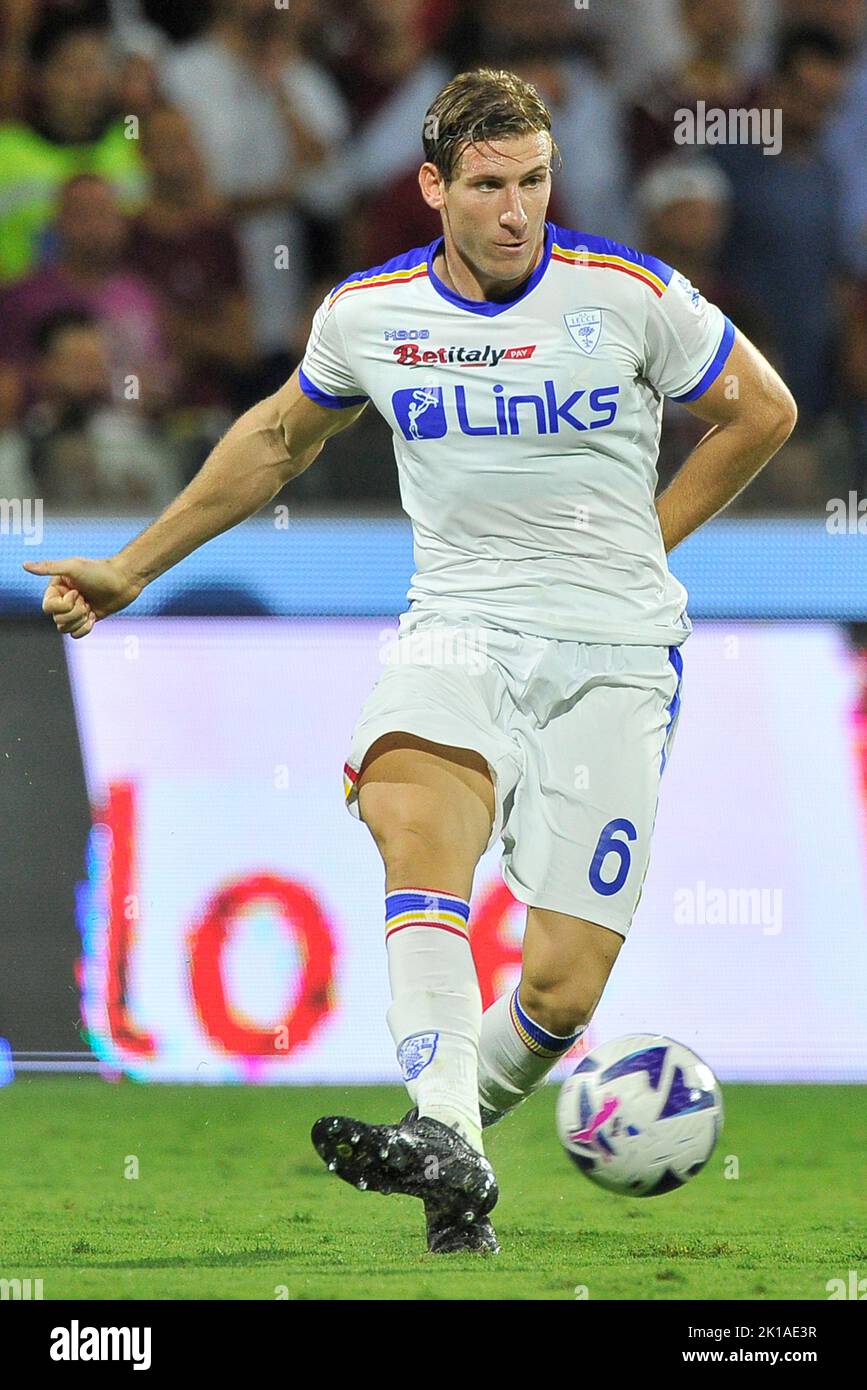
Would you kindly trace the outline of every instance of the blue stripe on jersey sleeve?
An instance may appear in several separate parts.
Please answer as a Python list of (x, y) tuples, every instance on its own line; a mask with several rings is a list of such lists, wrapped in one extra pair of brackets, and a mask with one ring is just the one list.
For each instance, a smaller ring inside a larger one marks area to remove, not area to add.
[(656, 257), (612, 240), (591, 234), (571, 230), (552, 223), (554, 240), (566, 249), (577, 251), (586, 250), (596, 254), (617, 256), (652, 272), (667, 286), (675, 272), (672, 267)]
[(704, 371), (698, 383), (685, 393), (668, 398), (678, 403), (686, 403), (696, 399), (706, 391), (721, 372), (725, 363), (729, 356), (734, 342), (735, 330), (734, 324), (724, 315), (724, 331), (718, 349)]
[(305, 394), (317, 404), (330, 409), (340, 409), (367, 402), (370, 398), (365, 395), (342, 396), (330, 394), (322, 391), (308, 376), (299, 365), (299, 382)]

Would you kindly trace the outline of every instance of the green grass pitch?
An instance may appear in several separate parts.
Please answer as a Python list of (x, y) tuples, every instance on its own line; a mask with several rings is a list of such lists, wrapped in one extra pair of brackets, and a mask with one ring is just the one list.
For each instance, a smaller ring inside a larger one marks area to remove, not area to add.
[(3, 1182), (0, 1209), (0, 1278), (42, 1278), (44, 1299), (277, 1299), (574, 1299), (582, 1285), (590, 1299), (827, 1299), (826, 1281), (867, 1269), (863, 1166), (867, 1129), (863, 1087), (726, 1086), (726, 1125), (711, 1163), (687, 1188), (646, 1201), (617, 1198), (592, 1187), (563, 1156), (553, 1132), (554, 1088), (550, 1086), (489, 1135), (488, 1149), (502, 1187), (495, 1220), (503, 1250), (499, 1257), (431, 1256), (424, 1250), (422, 1206), (412, 1199), (357, 1193), (326, 1172), (308, 1141), (310, 1125), (322, 1113), (353, 1113), (370, 1120), (395, 1119), (407, 1106), (399, 1088), (278, 1088), (145, 1086), (86, 1078), (23, 1076), (0, 1092), (0, 1148)]

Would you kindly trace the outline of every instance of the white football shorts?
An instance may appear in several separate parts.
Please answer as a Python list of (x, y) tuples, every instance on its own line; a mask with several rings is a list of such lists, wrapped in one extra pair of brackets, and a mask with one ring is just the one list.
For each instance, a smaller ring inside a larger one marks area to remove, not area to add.
[(488, 848), (503, 838), (502, 875), (517, 900), (588, 920), (627, 935), (647, 871), (661, 777), (677, 724), (681, 702), (682, 660), (679, 646), (592, 644), (516, 634), (503, 629), (426, 620), (394, 640), (382, 674), (365, 703), (353, 731), (344, 784), (349, 810), (358, 818), (356, 780), (367, 750), (384, 734), (400, 730), (437, 743), (476, 750), (487, 760), (495, 791), (496, 811)]

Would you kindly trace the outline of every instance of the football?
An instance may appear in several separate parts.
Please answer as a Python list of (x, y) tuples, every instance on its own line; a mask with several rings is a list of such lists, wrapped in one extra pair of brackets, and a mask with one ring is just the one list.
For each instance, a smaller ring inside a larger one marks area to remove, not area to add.
[(630, 1035), (608, 1041), (589, 1052), (561, 1087), (556, 1108), (556, 1126), (561, 1143), (577, 1167), (594, 1182), (612, 1192), (638, 1197), (656, 1196), (682, 1186), (698, 1173), (711, 1156), (724, 1119), (721, 1090), (712, 1070), (689, 1047), (660, 1035)]

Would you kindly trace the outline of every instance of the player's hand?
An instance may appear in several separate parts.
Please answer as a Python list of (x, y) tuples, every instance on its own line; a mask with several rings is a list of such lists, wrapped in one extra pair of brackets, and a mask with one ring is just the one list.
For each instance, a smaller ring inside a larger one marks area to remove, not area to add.
[(22, 567), (32, 574), (52, 576), (43, 596), (42, 611), (52, 616), (59, 632), (78, 638), (86, 636), (97, 621), (128, 606), (139, 594), (142, 586), (131, 579), (115, 559), (97, 560), (74, 557), (58, 561), (43, 561), (25, 562)]

